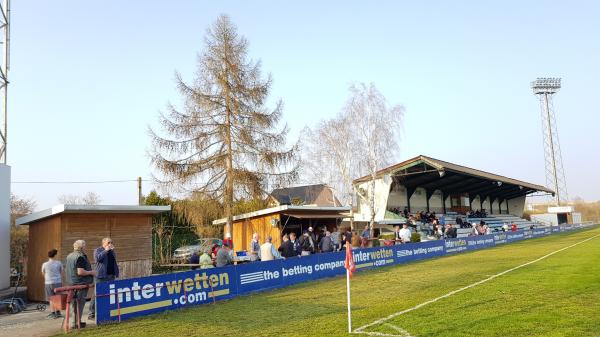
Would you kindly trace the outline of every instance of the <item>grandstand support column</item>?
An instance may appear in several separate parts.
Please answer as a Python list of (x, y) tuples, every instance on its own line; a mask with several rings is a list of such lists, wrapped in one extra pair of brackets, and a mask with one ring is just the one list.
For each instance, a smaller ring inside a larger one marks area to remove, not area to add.
[(483, 199), (485, 198), (482, 198), (482, 195), (479, 195), (480, 208), (479, 209), (480, 211), (483, 210)]
[(407, 204), (407, 208), (409, 212), (411, 212), (411, 208), (410, 199), (414, 193), (416, 189), (417, 188), (410, 187), (406, 187), (406, 192)]
[(430, 212), (430, 199), (432, 195), (432, 193), (431, 191), (426, 189), (425, 191), (426, 193), (426, 206), (427, 212)]
[(447, 213), (446, 206), (446, 193), (445, 195), (444, 191), (440, 190), (441, 194), (442, 205), (443, 213), (445, 214)]
[(508, 204), (508, 200), (506, 199), (505, 198), (506, 208), (506, 214), (510, 214), (509, 206)]

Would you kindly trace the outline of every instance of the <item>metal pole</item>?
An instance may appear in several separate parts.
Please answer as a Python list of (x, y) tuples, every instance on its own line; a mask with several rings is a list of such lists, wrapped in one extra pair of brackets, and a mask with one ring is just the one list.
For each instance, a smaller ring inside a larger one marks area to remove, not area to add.
[(143, 204), (142, 195), (142, 178), (140, 177), (138, 177), (138, 205), (142, 205)]
[(555, 155), (553, 138), (551, 125), (550, 112), (548, 100), (548, 95), (547, 91), (544, 95), (544, 100), (547, 120), (549, 137), (551, 150), (551, 156), (553, 168), (553, 175), (555, 187), (557, 206), (560, 206), (560, 194), (557, 175)]

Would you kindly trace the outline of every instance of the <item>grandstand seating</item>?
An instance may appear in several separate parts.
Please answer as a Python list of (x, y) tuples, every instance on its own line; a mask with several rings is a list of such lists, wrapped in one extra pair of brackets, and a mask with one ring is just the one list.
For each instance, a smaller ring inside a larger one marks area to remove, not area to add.
[[(471, 223), (478, 223), (482, 220), (491, 228), (492, 232), (496, 231), (501, 231), (502, 226), (506, 224), (509, 226), (514, 223), (516, 224), (518, 229), (529, 229), (532, 225), (536, 227), (544, 227), (547, 225), (540, 223), (531, 221), (509, 214), (491, 214), (484, 218), (473, 218), (475, 217), (468, 218), (464, 215), (460, 215), (464, 221)], [(446, 224), (456, 224), (456, 217), (459, 216), (457, 213), (449, 212), (445, 214), (445, 220)], [(470, 228), (457, 228), (457, 237), (466, 237), (473, 230)], [(438, 214), (438, 218), (442, 215)]]

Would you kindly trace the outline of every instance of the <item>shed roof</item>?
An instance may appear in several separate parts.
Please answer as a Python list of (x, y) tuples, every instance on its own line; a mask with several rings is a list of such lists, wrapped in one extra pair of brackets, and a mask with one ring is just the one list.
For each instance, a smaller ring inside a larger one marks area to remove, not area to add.
[[(300, 218), (340, 218), (350, 216), (345, 212), (349, 212), (351, 208), (346, 206), (332, 207), (328, 206), (324, 207), (318, 206), (302, 206), (283, 205), (264, 209), (239, 215), (233, 217), (233, 221), (237, 221), (260, 216), (279, 213)], [(213, 220), (213, 225), (217, 225), (226, 223), (226, 218)]]
[(298, 203), (304, 205), (329, 206), (341, 206), (341, 204), (334, 194), (333, 190), (328, 186), (324, 184), (315, 184), (313, 185), (309, 185), (275, 189), (271, 192), (270, 196), (277, 201), (278, 205), (289, 205)]
[(33, 222), (62, 213), (77, 214), (92, 213), (96, 214), (101, 213), (140, 214), (153, 214), (165, 212), (171, 210), (171, 206), (154, 206), (122, 205), (70, 205), (60, 204), (48, 209), (36, 212), (16, 219), (16, 225), (27, 225)]

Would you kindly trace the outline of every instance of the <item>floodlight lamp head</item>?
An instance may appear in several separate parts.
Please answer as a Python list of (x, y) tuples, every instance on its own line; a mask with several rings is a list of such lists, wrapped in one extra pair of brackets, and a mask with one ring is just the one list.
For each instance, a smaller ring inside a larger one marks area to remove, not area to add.
[(561, 87), (561, 78), (537, 78), (535, 81), (531, 82), (531, 87), (535, 95), (536, 94), (553, 94), (559, 91)]

